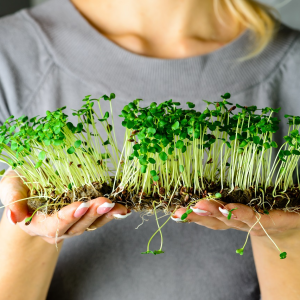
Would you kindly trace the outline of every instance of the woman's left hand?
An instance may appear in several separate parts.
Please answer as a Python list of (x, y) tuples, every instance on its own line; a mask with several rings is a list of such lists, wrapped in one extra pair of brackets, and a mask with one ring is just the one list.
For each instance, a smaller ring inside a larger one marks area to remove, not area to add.
[[(266, 214), (260, 214), (254, 211), (251, 207), (241, 204), (237, 204), (233, 203), (229, 204), (219, 201), (207, 200), (201, 200), (193, 207), (194, 211), (186, 217), (188, 221), (216, 230), (235, 229), (243, 231), (250, 231), (253, 253), (262, 299), (268, 300), (291, 299), (299, 299), (300, 291), (299, 279), (300, 273), (300, 261), (299, 257), (300, 245), (300, 215), (296, 213), (273, 210)], [(187, 209), (181, 208), (176, 211), (172, 217), (172, 219), (177, 221), (181, 220), (181, 216)], [(243, 254), (244, 244), (243, 248), (237, 249), (237, 253)], [(231, 209), (231, 218), (228, 220), (227, 216)], [(273, 241), (277, 245), (274, 247)], [(279, 258), (288, 258), (283, 260)]]
[[(232, 228), (243, 231), (249, 231), (252, 226), (251, 233), (252, 236), (266, 236), (265, 230), (272, 237), (279, 239), (289, 237), (292, 233), (300, 230), (300, 214), (289, 212), (285, 212), (281, 210), (273, 210), (268, 213), (270, 214), (260, 214), (254, 211), (251, 207), (241, 204), (232, 203), (228, 204), (222, 201), (206, 200), (205, 199), (200, 201), (194, 206), (193, 205), (194, 212), (188, 215), (187, 220), (214, 230), (224, 230)], [(186, 210), (184, 207), (176, 211), (172, 219), (181, 222), (181, 216)], [(228, 221), (228, 214), (232, 209), (231, 217)]]

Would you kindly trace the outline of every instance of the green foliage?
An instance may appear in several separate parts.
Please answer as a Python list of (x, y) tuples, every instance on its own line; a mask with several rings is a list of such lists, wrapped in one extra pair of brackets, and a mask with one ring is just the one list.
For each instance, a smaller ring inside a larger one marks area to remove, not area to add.
[(81, 140), (77, 140), (74, 144), (75, 148), (79, 148), (81, 146), (82, 142)]
[(232, 212), (237, 209), (239, 208), (234, 208), (230, 210), (229, 211), (229, 215), (228, 213), (227, 219), (230, 220), (232, 216)]
[[(111, 178), (107, 163), (102, 161), (109, 159), (116, 170), (119, 153), (112, 135), (113, 127), (114, 126), (107, 124), (110, 113), (106, 112), (103, 117), (104, 121), (103, 125), (105, 140), (97, 131), (95, 124), (99, 117), (94, 109), (94, 104), (97, 103), (100, 109), (101, 115), (100, 99), (107, 101), (111, 101), (115, 97), (113, 93), (109, 96), (104, 96), (99, 99), (90, 99), (90, 95), (83, 99), (84, 103), (80, 110), (73, 110), (73, 116), (78, 116), (78, 122), (76, 125), (68, 121), (68, 116), (64, 113), (65, 107), (59, 108), (53, 112), (47, 111), (46, 116), (42, 117), (37, 116), (29, 119), (26, 115), (18, 118), (12, 116), (6, 120), (0, 128), (0, 160), (9, 164), (12, 168), (22, 172), (27, 180), (25, 183), (30, 189), (34, 189), (40, 193), (44, 194), (42, 187), (54, 185), (58, 193), (61, 193), (71, 186), (81, 186), (85, 183), (89, 184), (93, 181), (110, 182)], [(98, 141), (94, 140), (90, 137), (97, 137), (107, 147), (103, 149)], [(109, 144), (111, 148), (107, 148)]]
[(281, 252), (280, 255), (280, 259), (285, 259), (287, 257), (287, 253), (285, 252)]
[[(280, 147), (273, 165), (272, 160), (273, 151), (279, 145), (272, 139), (279, 128), (280, 120), (273, 115), (280, 111), (269, 107), (259, 109), (255, 106), (234, 105), (228, 101), (231, 97), (230, 93), (226, 93), (216, 102), (205, 101), (206, 107), (202, 112), (195, 110), (195, 103), (186, 102), (188, 109), (181, 108), (180, 103), (170, 100), (159, 103), (154, 102), (145, 107), (140, 107), (141, 99), (136, 99), (124, 106), (121, 112), (122, 124), (126, 129), (124, 151), (120, 152), (116, 143), (112, 110), (103, 113), (99, 102), (104, 101), (111, 107), (116, 95), (112, 93), (93, 100), (90, 95), (84, 98), (82, 107), (72, 113), (77, 119), (77, 124), (70, 122), (68, 116), (64, 112), (65, 106), (52, 112), (48, 111), (44, 117), (37, 116), (30, 119), (26, 116), (8, 118), (0, 127), (0, 160), (23, 174), (29, 188), (39, 191), (40, 195), (47, 195), (47, 186), (55, 186), (58, 194), (86, 184), (91, 186), (93, 182), (107, 183), (112, 186), (117, 183), (124, 187), (133, 195), (149, 196), (157, 195), (161, 205), (169, 205), (168, 199), (179, 196), (172, 194), (179, 187), (184, 201), (191, 201), (191, 195), (199, 193), (205, 189), (207, 182), (229, 188), (231, 192), (237, 189), (245, 190), (252, 186), (255, 193), (260, 190), (265, 192), (267, 188), (272, 188), (275, 196), (277, 190), (285, 191), (294, 186), (294, 175), (298, 175), (297, 169), (300, 156), (300, 116), (285, 115), (289, 126), (288, 134), (284, 137), (285, 143)], [(208, 195), (212, 199), (222, 199), (222, 192)], [(189, 209), (181, 217), (184, 221), (193, 210)], [(146, 251), (155, 255), (164, 251)], [(235, 208), (229, 211), (228, 219), (230, 219)], [(243, 248), (236, 251), (243, 255)], [(113, 184), (111, 176), (115, 175)]]
[(239, 248), (241, 249), (237, 249), (236, 252), (238, 254), (243, 255), (244, 251), (244, 248)]
[(45, 159), (46, 155), (45, 151), (41, 151), (38, 156), (38, 158), (41, 162), (42, 161)]
[(26, 225), (29, 225), (31, 222), (33, 218), (33, 214), (32, 216), (25, 218), (24, 222), (25, 222)]
[(67, 148), (67, 153), (70, 154), (76, 153), (75, 152), (75, 148), (73, 146), (71, 147), (68, 149)]
[(181, 220), (185, 220), (189, 214), (190, 214), (194, 211), (192, 209), (188, 209), (181, 217)]
[(149, 250), (141, 253), (142, 254), (151, 254), (155, 255), (162, 254), (165, 252), (161, 250), (155, 250), (153, 251)]

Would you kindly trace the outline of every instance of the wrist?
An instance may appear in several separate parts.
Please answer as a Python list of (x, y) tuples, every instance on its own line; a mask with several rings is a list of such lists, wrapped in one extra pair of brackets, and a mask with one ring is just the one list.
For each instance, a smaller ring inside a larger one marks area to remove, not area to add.
[(267, 235), (258, 236), (252, 235), (251, 236), (251, 240), (252, 244), (257, 244), (258, 246), (262, 246), (269, 250), (270, 251), (278, 252), (278, 249), (275, 247), (274, 242), (281, 250), (282, 251), (299, 251), (300, 249), (300, 229), (294, 229), (290, 230), (287, 230), (279, 233), (273, 234), (269, 234), (273, 241), (273, 243)]

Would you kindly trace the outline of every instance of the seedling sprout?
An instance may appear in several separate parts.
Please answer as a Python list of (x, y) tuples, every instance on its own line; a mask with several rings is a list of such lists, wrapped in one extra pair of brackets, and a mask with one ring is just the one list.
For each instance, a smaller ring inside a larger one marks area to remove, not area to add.
[[(280, 110), (267, 107), (259, 109), (255, 106), (248, 107), (228, 102), (231, 96), (228, 92), (215, 102), (205, 101), (206, 107), (203, 112), (196, 110), (196, 105), (190, 101), (186, 103), (186, 108), (182, 108), (180, 103), (170, 100), (159, 103), (153, 102), (149, 106), (141, 107), (142, 99), (137, 99), (124, 106), (120, 116), (125, 131), (123, 148), (118, 149), (111, 101), (116, 101), (113, 93), (94, 100), (90, 95), (85, 97), (83, 106), (78, 110), (74, 110), (73, 116), (77, 117), (77, 124), (73, 124), (64, 112), (65, 106), (53, 112), (47, 111), (45, 117), (9, 117), (0, 128), (0, 161), (7, 163), (20, 177), (29, 188), (31, 194), (27, 202), (33, 214), (25, 221), (29, 224), (37, 210), (49, 215), (75, 201), (87, 201), (104, 195), (114, 202), (121, 204), (132, 210), (154, 214), (157, 221), (158, 229), (150, 239), (146, 253), (161, 254), (163, 238), (161, 229), (178, 208), (186, 208), (186, 212), (181, 216), (181, 221), (187, 221), (187, 216), (194, 211), (190, 207), (203, 199), (219, 202), (245, 204), (254, 208), (256, 213), (266, 214), (275, 209), (281, 209), (285, 211), (298, 211), (300, 206), (298, 163), (300, 156), (300, 116), (284, 115), (288, 121), (289, 129), (284, 142), (276, 152), (275, 160), (271, 160), (273, 153), (278, 146), (274, 139), (274, 134), (278, 131), (280, 120), (274, 116)], [(159, 231), (161, 238), (161, 246), (159, 250), (149, 250), (150, 242)], [(159, 225), (157, 214), (158, 209), (170, 217), (163, 225)], [(103, 112), (101, 108), (101, 101), (109, 101), (110, 112)], [(286, 258), (286, 253), (279, 250), (281, 259)], [(236, 208), (229, 210), (228, 220), (230, 220), (233, 212)], [(236, 252), (243, 255), (245, 245)]]

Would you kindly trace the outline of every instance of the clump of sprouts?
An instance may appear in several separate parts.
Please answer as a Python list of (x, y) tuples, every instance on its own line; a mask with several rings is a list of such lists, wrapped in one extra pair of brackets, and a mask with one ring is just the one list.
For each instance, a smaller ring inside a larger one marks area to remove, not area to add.
[[(256, 192), (263, 188), (264, 192), (268, 187), (273, 186), (273, 195), (276, 196), (276, 190), (286, 191), (290, 187), (294, 186), (293, 178), (299, 159), (300, 136), (299, 131), (300, 117), (286, 116), (289, 120), (290, 127), (288, 135), (284, 137), (286, 141), (278, 153), (274, 164), (272, 164), (272, 151), (279, 146), (272, 138), (279, 128), (279, 119), (272, 116), (280, 110), (267, 107), (259, 110), (256, 106), (245, 107), (228, 102), (229, 93), (222, 95), (223, 101), (213, 103), (206, 101), (207, 107), (202, 113), (194, 110), (195, 104), (188, 102), (189, 109), (179, 108), (180, 103), (170, 100), (160, 104), (152, 103), (149, 107), (139, 108), (139, 99), (126, 105), (122, 111), (123, 125), (126, 129), (124, 146), (122, 154), (124, 156), (123, 165), (119, 170), (122, 174), (121, 186), (135, 192), (141, 189), (147, 194), (158, 192), (160, 187), (165, 187), (165, 196), (171, 197), (172, 185), (180, 185), (188, 188), (193, 187), (194, 193), (203, 191), (206, 187), (206, 181), (220, 183), (221, 189), (228, 186), (231, 192), (237, 187), (243, 190), (253, 187)], [(242, 110), (236, 114), (232, 112), (238, 107)]]
[[(255, 196), (258, 192), (263, 196), (271, 187), (274, 199), (280, 192), (280, 197), (290, 188), (294, 188), (293, 175), (297, 169), (298, 183), (299, 179), (297, 167), (299, 159), (299, 131), (300, 117), (287, 116), (290, 127), (288, 134), (285, 138), (286, 142), (280, 149), (273, 165), (272, 156), (273, 149), (279, 147), (272, 138), (279, 128), (279, 118), (272, 116), (280, 110), (267, 107), (259, 110), (256, 106), (245, 107), (238, 104), (234, 105), (228, 101), (230, 94), (226, 93), (219, 102), (207, 102), (207, 107), (202, 113), (194, 110), (195, 104), (187, 102), (189, 109), (182, 109), (179, 102), (168, 101), (158, 104), (154, 102), (147, 107), (139, 107), (139, 98), (125, 106), (121, 115), (125, 120), (121, 123), (126, 129), (124, 147), (122, 153), (124, 157), (123, 165), (118, 172), (122, 172), (120, 188), (134, 194), (139, 194), (139, 204), (148, 196), (158, 195), (160, 207), (162, 202), (168, 203), (166, 210), (174, 198), (174, 193), (179, 185), (189, 191), (192, 189), (192, 194), (203, 194), (210, 182), (220, 187), (220, 191), (212, 195), (204, 194), (205, 198), (217, 199), (222, 197), (222, 192), (226, 189), (228, 195), (237, 189), (245, 191), (252, 187)], [(189, 208), (191, 204), (198, 201), (190, 201), (187, 207), (187, 212), (182, 216), (182, 220), (186, 219), (187, 215), (193, 211)], [(264, 212), (268, 212), (263, 198), (260, 202)], [(148, 246), (147, 253), (159, 254), (150, 251)], [(234, 115), (236, 108), (241, 110)], [(188, 198), (191, 193), (186, 193)]]
[[(158, 225), (157, 210), (163, 210), (172, 216), (179, 207), (185, 207), (187, 212), (181, 216), (183, 222), (192, 211), (191, 206), (203, 199), (216, 201), (239, 202), (239, 198), (244, 197), (247, 205), (252, 206), (256, 213), (268, 214), (269, 210), (280, 208), (289, 211), (300, 209), (300, 199), (298, 165), (300, 154), (300, 137), (299, 133), (300, 117), (285, 115), (288, 120), (289, 131), (273, 162), (272, 158), (274, 149), (278, 147), (273, 135), (279, 130), (279, 119), (273, 115), (281, 109), (249, 107), (229, 103), (230, 93), (225, 93), (218, 102), (205, 101), (207, 106), (203, 112), (197, 111), (194, 103), (187, 102), (188, 109), (181, 108), (179, 102), (167, 101), (158, 104), (154, 102), (145, 108), (140, 106), (141, 99), (137, 99), (125, 106), (121, 112), (122, 124), (126, 129), (123, 148), (120, 153), (117, 144), (111, 102), (115, 97), (114, 93), (96, 100), (86, 95), (83, 107), (72, 114), (79, 119), (76, 125), (69, 121), (63, 107), (53, 112), (47, 111), (46, 116), (41, 118), (36, 117), (29, 119), (26, 115), (16, 119), (11, 115), (0, 128), (0, 161), (8, 163), (24, 181), (29, 188), (32, 196), (45, 199), (43, 206), (59, 204), (60, 195), (64, 193), (74, 193), (83, 186), (94, 188), (95, 183), (105, 184), (110, 187), (109, 198), (137, 211), (147, 209), (156, 215), (158, 229), (154, 235), (159, 232), (162, 238), (161, 228), (166, 224)], [(110, 112), (102, 112), (100, 101), (110, 101)], [(149, 242), (146, 253), (158, 254), (163, 253), (162, 249), (151, 251), (149, 247), (152, 237)], [(243, 254), (244, 246), (236, 252)], [(281, 258), (285, 258), (285, 252), (280, 252)], [(294, 175), (297, 175), (297, 184), (294, 183)], [(27, 222), (30, 222), (38, 207)], [(233, 208), (229, 213), (228, 220), (232, 214)], [(47, 199), (54, 200), (51, 204)]]
[[(112, 185), (112, 176), (119, 160), (119, 153), (115, 136), (113, 120), (109, 121), (109, 112), (102, 113), (100, 100), (109, 101), (109, 105), (116, 96), (112, 93), (109, 97), (105, 95), (99, 99), (90, 99), (89, 95), (82, 99), (85, 103), (80, 110), (75, 110), (72, 115), (79, 117), (76, 126), (68, 120), (68, 116), (63, 112), (66, 107), (60, 108), (53, 112), (47, 111), (46, 116), (41, 118), (35, 117), (30, 119), (26, 116), (8, 118), (0, 128), (0, 161), (5, 162), (21, 177), (30, 190), (31, 194), (34, 198), (52, 199), (66, 191), (72, 191), (84, 185), (93, 187), (95, 181)], [(101, 122), (102, 128), (100, 133), (95, 124)], [(94, 103), (98, 105), (99, 113), (94, 110)]]

